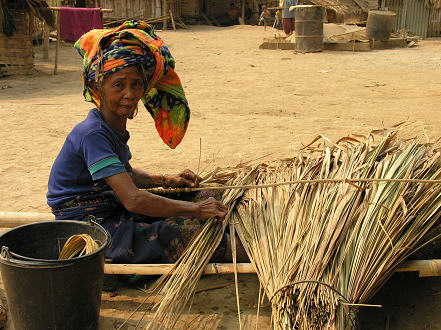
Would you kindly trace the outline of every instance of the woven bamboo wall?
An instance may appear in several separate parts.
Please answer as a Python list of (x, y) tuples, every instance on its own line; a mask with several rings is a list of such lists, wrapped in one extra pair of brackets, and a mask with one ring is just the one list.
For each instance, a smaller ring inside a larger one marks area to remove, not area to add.
[[(239, 11), (239, 15), (241, 15), (242, 0), (206, 0), (206, 14), (216, 17), (222, 16), (226, 16), (229, 9), (232, 3)], [(265, 5), (268, 7), (277, 7), (279, 4), (279, 0), (246, 0), (246, 8), (250, 8), (255, 16), (258, 17), (260, 14), (259, 9), (259, 5)]]
[(184, 17), (188, 16), (192, 17), (199, 16), (201, 11), (201, 2), (198, 0), (181, 0), (181, 16)]
[(104, 18), (128, 18), (137, 17), (146, 19), (148, 18), (157, 17), (162, 15), (162, 9), (161, 0), (100, 0), (101, 8), (113, 9), (113, 12), (109, 13), (104, 13)]
[(9, 10), (14, 17), (16, 24), (16, 31), (11, 37), (7, 37), (3, 32), (0, 32), (0, 77), (9, 75), (30, 73), (32, 71), (34, 63), (32, 53), (33, 49), (29, 29), (29, 17), (27, 13), (23, 11)]
[(431, 8), (430, 13), (429, 20), (428, 33), (428, 37), (441, 37), (441, 9), (433, 8)]
[[(206, 12), (207, 14), (215, 16), (221, 15), (225, 15), (230, 7), (230, 3), (234, 3), (237, 1), (233, 1), (229, 2), (226, 0), (207, 0), (206, 3), (207, 3)], [(240, 8), (236, 3), (236, 8)]]

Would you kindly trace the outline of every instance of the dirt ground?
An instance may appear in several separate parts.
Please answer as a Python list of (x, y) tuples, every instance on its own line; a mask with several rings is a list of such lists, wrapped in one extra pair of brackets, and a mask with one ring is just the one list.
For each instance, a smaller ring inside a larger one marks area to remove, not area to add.
[[(441, 137), (441, 39), (420, 41), (416, 47), (356, 53), (348, 52), (327, 52), (304, 54), (279, 50), (262, 50), (258, 48), (264, 37), (273, 37), (278, 31), (255, 26), (212, 27), (194, 26), (187, 30), (158, 32), (168, 45), (176, 61), (176, 69), (183, 83), (192, 112), (189, 129), (181, 145), (175, 150), (170, 150), (161, 141), (147, 112), (140, 106), (139, 114), (128, 126), (131, 136), (129, 143), (133, 155), (132, 166), (153, 172), (176, 172), (184, 168), (197, 169), (201, 143), (201, 171), (229, 165), (259, 157), (276, 158), (290, 156), (319, 134), (334, 139), (353, 133), (367, 133), (372, 129), (389, 126), (402, 121), (414, 122), (412, 133), (433, 140)], [(55, 45), (51, 44), (50, 61), (43, 61), (41, 48), (35, 47), (36, 72), (32, 75), (0, 79), (0, 111), (3, 128), (0, 133), (3, 144), (0, 162), (0, 211), (49, 212), (45, 198), (50, 168), (67, 135), (76, 123), (83, 119), (92, 105), (82, 98), (81, 60), (71, 44), (62, 44), (57, 76), (52, 75)], [(385, 305), (382, 309), (360, 311), (360, 329), (441, 329), (441, 280), (437, 278), (418, 279), (415, 274), (395, 274), (373, 301)], [(181, 324), (183, 328), (238, 329), (234, 284), (224, 288), (198, 293), (191, 308)], [(114, 329), (127, 317), (144, 295), (142, 288), (122, 286), (115, 298), (103, 293), (101, 329)], [(248, 329), (255, 327), (257, 298), (259, 285), (255, 275), (241, 275), (240, 280), (242, 323)], [(232, 276), (205, 276), (200, 283), (201, 288), (231, 281)], [(270, 309), (266, 304), (259, 319), (259, 329), (270, 328)], [(127, 328), (133, 330), (141, 316), (137, 312)]]

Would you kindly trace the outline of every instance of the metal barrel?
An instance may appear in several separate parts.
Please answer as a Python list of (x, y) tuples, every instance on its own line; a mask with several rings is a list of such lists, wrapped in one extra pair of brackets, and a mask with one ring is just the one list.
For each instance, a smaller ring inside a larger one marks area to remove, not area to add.
[(396, 15), (394, 12), (390, 11), (374, 10), (370, 10), (368, 13), (368, 18), (366, 26), (366, 33), (369, 39), (376, 40), (384, 41), (389, 40), (391, 32), (393, 28)]
[(324, 9), (322, 6), (310, 5), (305, 5), (303, 6), (296, 6), (295, 11), (295, 30), (296, 34), (295, 38), (296, 44), (296, 51), (301, 52), (317, 52), (323, 50), (323, 31)]

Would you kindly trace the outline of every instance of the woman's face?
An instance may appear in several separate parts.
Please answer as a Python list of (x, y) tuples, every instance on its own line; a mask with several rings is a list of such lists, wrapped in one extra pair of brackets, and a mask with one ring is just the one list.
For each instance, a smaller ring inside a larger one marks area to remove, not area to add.
[(101, 111), (123, 119), (132, 119), (136, 111), (139, 100), (144, 95), (145, 87), (143, 77), (138, 66), (131, 66), (105, 76), (102, 83), (101, 96)]

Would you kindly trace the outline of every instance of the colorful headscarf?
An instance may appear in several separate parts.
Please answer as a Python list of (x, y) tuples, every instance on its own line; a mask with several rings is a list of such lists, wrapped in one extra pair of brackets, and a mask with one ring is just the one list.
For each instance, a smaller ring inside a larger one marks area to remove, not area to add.
[(95, 103), (99, 109), (100, 101), (99, 95), (90, 87), (90, 82), (97, 81), (107, 74), (112, 73), (133, 65), (141, 65), (148, 86), (144, 95), (141, 100), (146, 108), (154, 119), (156, 128), (161, 138), (173, 150), (182, 140), (187, 129), (190, 116), (190, 111), (180, 79), (174, 70), (175, 61), (162, 39), (157, 36), (150, 25), (142, 21), (131, 20), (114, 29), (96, 29), (85, 34), (74, 44), (83, 59), (84, 70), (83, 75), (83, 94), (86, 101)]

